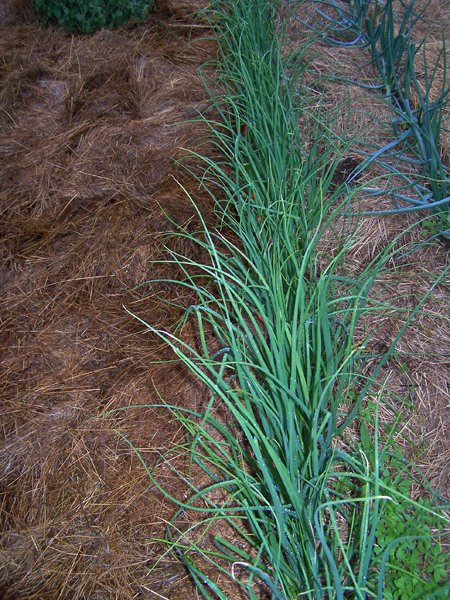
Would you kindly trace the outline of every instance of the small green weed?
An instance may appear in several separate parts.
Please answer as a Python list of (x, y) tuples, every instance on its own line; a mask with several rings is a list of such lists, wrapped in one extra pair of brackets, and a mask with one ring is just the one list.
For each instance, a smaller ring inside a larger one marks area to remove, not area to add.
[(448, 599), (449, 589), (447, 574), (450, 565), (449, 558), (442, 547), (443, 521), (434, 515), (432, 502), (426, 498), (418, 501), (420, 508), (411, 504), (410, 498), (413, 482), (407, 477), (402, 476), (396, 478), (390, 485), (396, 489), (398, 496), (395, 502), (386, 502), (381, 512), (380, 522), (376, 535), (376, 543), (373, 556), (385, 565), (383, 597), (386, 600), (421, 600), (425, 598)]
[[(404, 439), (404, 435), (401, 431), (402, 413), (396, 410), (393, 422), (381, 425), (378, 434), (384, 439), (380, 453), (380, 465), (381, 489), (390, 490), (391, 500), (384, 502), (380, 507), (380, 514), (373, 550), (373, 570), (368, 588), (381, 599), (386, 600), (404, 600), (443, 599), (448, 597), (449, 586), (447, 574), (450, 568), (450, 559), (442, 545), (449, 532), (445, 530), (446, 522), (441, 516), (445, 507), (439, 506), (439, 498), (428, 490), (428, 486), (421, 477), (415, 477), (415, 468), (406, 459), (397, 439)], [(376, 458), (374, 452), (375, 448), (370, 431), (373, 426), (373, 416), (377, 409), (376, 402), (369, 402), (361, 411), (360, 440), (364, 451), (374, 466)], [(428, 492), (428, 497), (421, 497), (416, 501), (412, 501), (414, 485)]]
[(430, 216), (421, 222), (425, 234), (429, 237), (434, 237), (440, 235), (443, 230), (448, 229), (449, 223), (449, 216), (447, 211)]

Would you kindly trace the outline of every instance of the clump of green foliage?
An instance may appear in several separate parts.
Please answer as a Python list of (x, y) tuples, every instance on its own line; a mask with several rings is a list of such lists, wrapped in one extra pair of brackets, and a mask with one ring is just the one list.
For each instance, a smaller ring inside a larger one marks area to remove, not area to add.
[[(394, 138), (382, 148), (376, 147), (367, 154), (367, 159), (350, 177), (348, 184), (368, 166), (373, 163), (385, 169), (388, 185), (363, 190), (373, 197), (388, 195), (395, 201), (395, 208), (387, 213), (414, 212), (426, 210), (432, 211), (436, 217), (434, 224), (440, 230), (430, 233), (450, 239), (450, 172), (442, 156), (442, 133), (447, 131), (448, 111), (450, 100), (450, 88), (447, 77), (447, 56), (445, 38), (435, 60), (431, 64), (425, 51), (425, 39), (417, 44), (413, 40), (414, 27), (424, 16), (424, 8), (420, 9), (417, 0), (355, 0), (345, 3), (335, 0), (330, 0), (324, 3), (312, 1), (317, 18), (309, 22), (294, 16), (321, 37), (321, 41), (333, 46), (363, 48), (369, 48), (372, 63), (379, 77), (375, 84), (352, 80), (347, 82), (369, 89), (383, 91), (394, 113), (392, 124)], [(416, 165), (417, 172), (416, 176), (410, 172), (409, 165)], [(392, 187), (393, 176), (402, 182)], [(387, 214), (384, 209), (371, 214)], [(299, 3), (310, 3), (310, 0), (298, 0)]]
[(442, 543), (445, 536), (444, 523), (436, 514), (429, 499), (420, 499), (417, 506), (413, 505), (410, 499), (412, 483), (411, 479), (399, 478), (393, 483), (397, 493), (396, 501), (384, 504), (376, 537), (376, 544), (374, 550), (374, 558), (380, 557), (384, 576), (384, 590), (378, 594), (387, 600), (419, 600), (423, 598), (447, 599), (450, 589), (447, 576), (449, 560)]
[(35, 10), (43, 15), (46, 22), (54, 22), (70, 32), (77, 33), (89, 34), (103, 28), (111, 29), (132, 21), (143, 21), (147, 16), (148, 12), (153, 5), (153, 0), (35, 0)]
[[(178, 475), (191, 491), (181, 501), (161, 485), (129, 438), (121, 436), (136, 451), (152, 482), (178, 509), (168, 522), (164, 544), (183, 562), (203, 599), (229, 600), (222, 578), (209, 578), (209, 568), (232, 580), (252, 600), (258, 599), (257, 590), (262, 588), (272, 600), (387, 599), (391, 589), (391, 539), (395, 553), (402, 543), (397, 531), (397, 522), (387, 511), (400, 505), (399, 520), (409, 511), (446, 523), (439, 507), (426, 509), (395, 489), (389, 457), (390, 447), (380, 443), (378, 421), (372, 417), (361, 431), (361, 441), (354, 440), (354, 426), (378, 376), (422, 302), (411, 312), (385, 354), (376, 357), (358, 332), (366, 314), (387, 310), (387, 305), (372, 298), (372, 287), (379, 274), (386, 271), (400, 235), (359, 274), (346, 276), (346, 255), (353, 243), (352, 225), (343, 236), (332, 228), (353, 198), (343, 184), (334, 185), (334, 176), (348, 143), (333, 136), (329, 113), (316, 106), (313, 115), (302, 76), (308, 65), (307, 45), (288, 59), (283, 57), (276, 3), (265, 0), (220, 0), (210, 10), (212, 26), (217, 27), (218, 58), (214, 89), (221, 88), (220, 96), (210, 89), (214, 117), (205, 119), (222, 158), (218, 162), (205, 158), (206, 171), (200, 180), (214, 199), (219, 226), (210, 228), (193, 202), (201, 227), (195, 233), (179, 228), (173, 235), (199, 250), (184, 254), (166, 248), (169, 255), (165, 263), (180, 270), (180, 278), (146, 281), (155, 294), (160, 285), (176, 285), (197, 297), (173, 331), (158, 328), (133, 315), (170, 347), (181, 362), (210, 390), (208, 405), (200, 412), (162, 402), (157, 405), (175, 416), (186, 432), (186, 439), (160, 456), (160, 463)], [(169, 451), (190, 454), (192, 469), (188, 477), (170, 464)], [(190, 345), (181, 334), (188, 322), (194, 323), (199, 343)], [(329, 262), (325, 233), (336, 235), (339, 247)], [(200, 473), (210, 482), (198, 488), (192, 474)], [(207, 182), (223, 193), (217, 199)], [(214, 532), (214, 523), (221, 522), (221, 532)], [(198, 517), (193, 525), (187, 515)], [(428, 584), (427, 572), (421, 580)]]
[[(385, 600), (420, 600), (424, 598), (438, 600), (447, 598), (450, 591), (450, 583), (447, 576), (450, 566), (450, 559), (444, 547), (448, 542), (448, 527), (444, 516), (449, 503), (433, 491), (415, 466), (407, 460), (401, 446), (397, 440), (402, 438), (401, 426), (403, 421), (402, 414), (398, 412), (394, 422), (379, 427), (379, 433), (383, 440), (383, 445), (379, 449), (378, 463), (380, 467), (381, 488), (391, 499), (380, 504), (380, 512), (373, 550), (372, 562), (373, 570), (370, 575), (368, 587), (372, 596)], [(361, 413), (362, 420), (360, 434), (362, 448), (373, 467), (376, 461), (374, 441), (369, 431), (377, 421), (373, 416), (377, 410), (376, 402), (368, 402), (367, 406)], [(411, 499), (417, 494), (417, 490), (421, 490), (421, 498)]]

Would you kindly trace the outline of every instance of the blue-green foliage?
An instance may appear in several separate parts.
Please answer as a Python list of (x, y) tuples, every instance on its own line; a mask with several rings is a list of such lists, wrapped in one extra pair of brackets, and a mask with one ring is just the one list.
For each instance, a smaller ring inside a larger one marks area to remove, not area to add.
[[(298, 4), (311, 3), (315, 8), (316, 18), (305, 22), (302, 17), (294, 16), (317, 34), (324, 43), (334, 46), (362, 48), (366, 47), (370, 50), (372, 62), (379, 76), (379, 81), (370, 83), (348, 80), (366, 89), (383, 90), (395, 113), (392, 122), (394, 137), (388, 144), (367, 154), (368, 158), (351, 176), (349, 183), (369, 165), (375, 163), (385, 169), (389, 184), (380, 188), (364, 188), (373, 197), (388, 195), (395, 201), (395, 208), (386, 212), (395, 213), (431, 210), (437, 216), (438, 234), (448, 239), (450, 235), (450, 174), (448, 166), (443, 159), (441, 138), (443, 132), (448, 132), (448, 109), (450, 101), (450, 88), (446, 74), (447, 68), (447, 55), (444, 37), (442, 48), (432, 64), (425, 53), (425, 40), (417, 44), (414, 40), (414, 27), (424, 16), (425, 7), (420, 8), (416, 0), (353, 0), (345, 3), (335, 0), (324, 2), (313, 0), (298, 0)], [(401, 164), (408, 166), (412, 164), (417, 166), (418, 176), (413, 176), (408, 168), (404, 169)], [(394, 175), (402, 181), (394, 189), (390, 181)], [(385, 209), (371, 214), (386, 214)], [(392, 157), (398, 162), (392, 165)]]
[(35, 8), (44, 18), (46, 22), (55, 22), (70, 32), (89, 34), (103, 28), (111, 29), (132, 21), (143, 21), (147, 16), (148, 12), (153, 5), (153, 0), (35, 0)]

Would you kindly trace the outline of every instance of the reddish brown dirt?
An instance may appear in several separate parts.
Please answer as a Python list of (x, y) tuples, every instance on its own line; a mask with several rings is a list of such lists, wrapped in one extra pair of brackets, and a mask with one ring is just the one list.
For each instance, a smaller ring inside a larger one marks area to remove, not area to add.
[[(151, 262), (164, 257), (162, 233), (174, 228), (172, 221), (195, 228), (194, 208), (176, 181), (184, 182), (206, 216), (210, 209), (193, 182), (174, 162), (183, 147), (200, 147), (202, 128), (189, 122), (206, 102), (198, 68), (214, 52), (204, 25), (188, 16), (197, 3), (158, 2), (147, 24), (85, 36), (72, 36), (57, 28), (41, 26), (30, 1), (0, 0), (0, 158), (2, 355), (0, 477), (1, 518), (0, 597), (7, 599), (88, 599), (168, 597), (172, 599), (192, 597), (192, 587), (182, 567), (152, 538), (164, 536), (164, 526), (174, 509), (151, 484), (137, 456), (116, 431), (120, 430), (137, 446), (151, 469), (181, 432), (167, 410), (143, 408), (103, 415), (112, 408), (159, 403), (159, 395), (169, 403), (195, 408), (201, 401), (202, 389), (177, 362), (160, 363), (171, 356), (152, 335), (126, 312), (124, 306), (155, 325), (170, 328), (180, 314), (176, 309), (169, 310), (156, 294), (185, 304), (190, 298), (173, 297), (177, 292), (168, 285), (135, 287), (149, 278), (176, 276), (175, 270)], [(177, 496), (184, 492), (166, 464), (156, 469), (160, 482)], [(171, 454), (170, 459), (182, 468), (182, 459)]]

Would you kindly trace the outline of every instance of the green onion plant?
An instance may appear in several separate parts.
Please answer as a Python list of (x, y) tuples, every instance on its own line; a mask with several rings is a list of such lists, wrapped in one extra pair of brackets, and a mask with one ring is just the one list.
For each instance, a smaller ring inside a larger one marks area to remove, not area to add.
[[(366, 192), (373, 196), (390, 195), (396, 206), (389, 213), (424, 211), (431, 211), (439, 216), (442, 227), (440, 234), (448, 238), (450, 234), (449, 224), (450, 182), (449, 167), (443, 163), (441, 154), (441, 134), (446, 128), (450, 89), (446, 76), (446, 42), (431, 66), (426, 58), (424, 42), (416, 44), (412, 36), (415, 24), (423, 17), (424, 8), (418, 12), (416, 0), (405, 2), (401, 0), (355, 0), (344, 6), (338, 1), (317, 2), (313, 0), (317, 19), (324, 23), (322, 31), (318, 25), (308, 24), (322, 42), (337, 46), (350, 46), (370, 49), (372, 63), (381, 79), (375, 84), (351, 83), (375, 89), (382, 89), (393, 110), (392, 128), (395, 138), (385, 146), (367, 153), (367, 158), (348, 180), (349, 185), (368, 165), (375, 163), (386, 172), (387, 186), (373, 189), (367, 187)], [(402, 169), (402, 165), (415, 165), (417, 173)], [(422, 60), (420, 77), (417, 70), (417, 58), (421, 54)], [(393, 187), (390, 182), (394, 176), (401, 184)], [(373, 214), (386, 214), (386, 211), (374, 211)], [(438, 73), (442, 73), (442, 79), (438, 84)], [(348, 32), (352, 32), (352, 38), (348, 39)], [(294, 4), (303, 4), (303, 0)]]
[[(200, 593), (207, 599), (227, 599), (227, 586), (217, 574), (225, 575), (252, 599), (266, 596), (276, 600), (383, 597), (386, 566), (379, 551), (380, 516), (386, 503), (396, 502), (397, 492), (386, 478), (376, 419), (372, 434), (365, 432), (363, 443), (357, 434), (358, 413), (411, 318), (405, 320), (387, 352), (380, 356), (370, 349), (370, 333), (363, 334), (369, 314), (387, 307), (370, 296), (374, 283), (392, 256), (395, 240), (356, 276), (346, 273), (346, 254), (354, 240), (354, 228), (342, 226), (352, 196), (333, 176), (349, 144), (335, 137), (324, 110), (309, 112), (301, 83), (307, 49), (300, 50), (291, 62), (282, 58), (276, 3), (265, 0), (232, 0), (217, 3), (210, 14), (219, 46), (213, 105), (207, 122), (220, 159), (205, 159), (201, 183), (222, 192), (216, 202), (217, 228), (209, 227), (196, 208), (201, 227), (196, 233), (179, 230), (174, 234), (199, 247), (203, 261), (169, 250), (168, 262), (178, 266), (182, 277), (169, 282), (195, 292), (197, 299), (172, 333), (143, 324), (160, 337), (210, 392), (206, 408), (195, 411), (160, 403), (183, 424), (187, 437), (177, 448), (191, 456), (191, 475), (174, 470), (189, 487), (192, 496), (183, 501), (166, 491), (151, 470), (147, 470), (152, 481), (178, 508), (167, 526), (165, 544), (184, 563)], [(182, 333), (187, 320), (196, 323), (197, 343), (186, 343)], [(156, 291), (162, 279), (149, 282)], [(422, 510), (442, 517), (431, 507)], [(186, 519), (187, 515), (196, 515), (195, 523)], [(330, 239), (334, 236), (334, 250), (330, 251)]]

